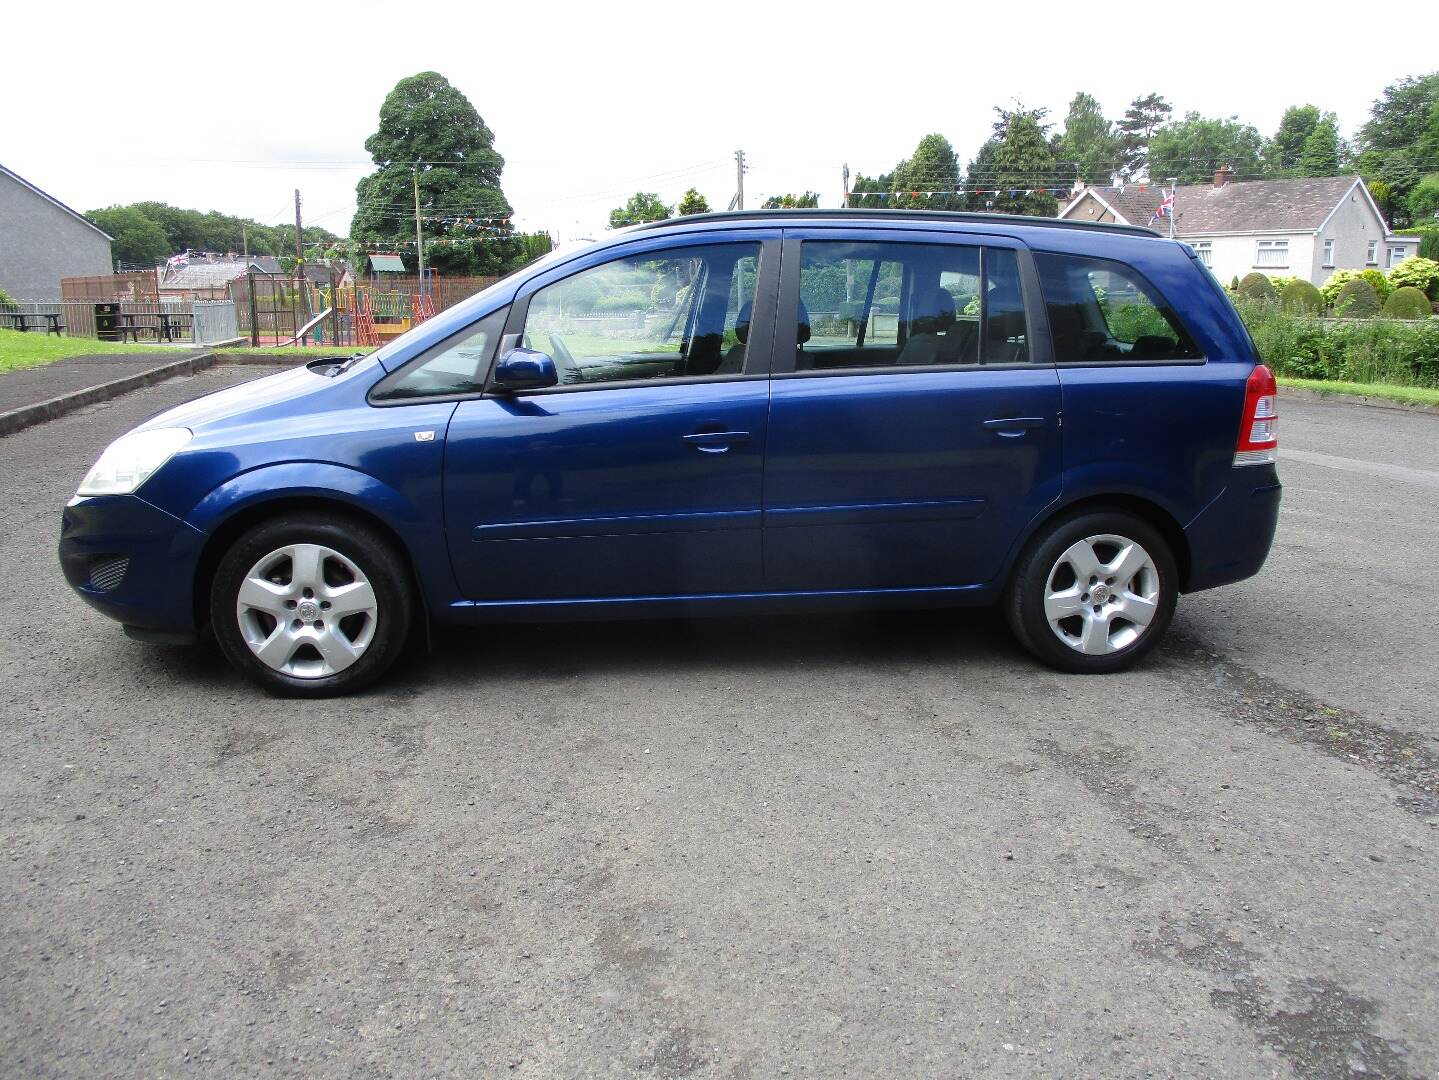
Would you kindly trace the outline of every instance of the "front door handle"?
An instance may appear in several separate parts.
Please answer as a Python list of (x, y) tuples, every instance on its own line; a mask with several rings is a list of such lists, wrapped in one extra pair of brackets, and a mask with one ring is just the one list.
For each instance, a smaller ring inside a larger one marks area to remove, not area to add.
[(1022, 437), (1027, 430), (1048, 426), (1049, 420), (1043, 417), (1011, 417), (1009, 418), (996, 418), (983, 421), (983, 427), (1003, 438), (1015, 438)]
[(700, 432), (686, 435), (681, 438), (701, 452), (713, 454), (726, 453), (733, 444), (747, 442), (750, 438), (750, 433), (746, 431), (720, 431), (716, 432)]

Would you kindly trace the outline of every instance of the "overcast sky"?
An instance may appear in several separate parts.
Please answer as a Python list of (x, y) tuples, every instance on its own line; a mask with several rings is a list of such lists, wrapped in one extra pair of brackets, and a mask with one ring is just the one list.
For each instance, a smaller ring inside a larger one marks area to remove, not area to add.
[(355, 182), (369, 170), (362, 142), (376, 127), (379, 104), (398, 79), (425, 70), (438, 70), (467, 95), (495, 134), (506, 163), (502, 184), (522, 227), (548, 229), (565, 239), (603, 229), (607, 211), (635, 190), (655, 190), (669, 203), (693, 185), (721, 210), (735, 191), (734, 149), (748, 154), (747, 206), (772, 193), (817, 189), (823, 206), (839, 204), (842, 165), (871, 174), (888, 170), (931, 130), (949, 137), (964, 164), (987, 136), (996, 103), (1048, 107), (1058, 122), (1075, 90), (1087, 90), (1116, 118), (1136, 95), (1158, 90), (1181, 112), (1238, 117), (1271, 135), (1286, 105), (1308, 102), (1338, 113), (1343, 135), (1351, 137), (1386, 84), (1436, 67), (1430, 45), (1439, 38), (1439, 3), (1412, 0), (1386, 5), (1382, 19), (1361, 18), (1354, 4), (1197, 1), (1117, 9), (1114, 5), (877, 3), (750, 4), (494, 3), (207, 4), (118, 6), (107, 3), (15, 4), (6, 9), (0, 91), (7, 122), (0, 137), (0, 162), (79, 210), (148, 199), (278, 222), (293, 219), (293, 189), (302, 188), (306, 220), (344, 235), (353, 212)]

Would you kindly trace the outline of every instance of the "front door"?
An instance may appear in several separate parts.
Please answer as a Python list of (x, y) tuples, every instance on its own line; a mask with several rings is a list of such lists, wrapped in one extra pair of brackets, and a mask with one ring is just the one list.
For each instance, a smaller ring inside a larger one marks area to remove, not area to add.
[(505, 338), (550, 354), (560, 372), (561, 386), (513, 394), (494, 393), (460, 403), (448, 429), (445, 472), (446, 523), (452, 559), (462, 591), (469, 600), (503, 602), (720, 594), (761, 589), (761, 490), (768, 404), (766, 373), (773, 302), (754, 304), (756, 295), (774, 297), (779, 246), (749, 232), (740, 239), (637, 244), (625, 254), (602, 253), (579, 268), (563, 267), (524, 290), (512, 307)]
[(982, 584), (994, 578), (1023, 527), (1061, 491), (1060, 387), (1055, 370), (1029, 330), (1039, 313), (1026, 251), (1006, 239), (905, 234), (846, 233), (818, 229), (787, 231), (764, 480), (764, 548), (766, 588), (779, 591), (923, 588)]

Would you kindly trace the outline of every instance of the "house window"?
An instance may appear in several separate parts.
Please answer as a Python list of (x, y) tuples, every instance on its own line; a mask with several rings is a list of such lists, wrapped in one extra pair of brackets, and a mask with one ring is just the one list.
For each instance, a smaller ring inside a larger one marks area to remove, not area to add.
[(1406, 259), (1408, 252), (1404, 246), (1389, 246), (1387, 249), (1387, 256), (1386, 267), (1391, 269)]
[(1335, 241), (1332, 239), (1326, 239), (1323, 243), (1323, 267), (1330, 268), (1334, 267), (1334, 257)]
[(1378, 266), (1378, 241), (1368, 241), (1366, 256), (1366, 265), (1374, 266)]
[(1212, 268), (1212, 242), (1208, 241), (1198, 241), (1192, 245), (1200, 262), (1207, 268)]
[(1287, 267), (1289, 263), (1288, 254), (1288, 240), (1258, 240), (1257, 244), (1255, 265), (1259, 267)]

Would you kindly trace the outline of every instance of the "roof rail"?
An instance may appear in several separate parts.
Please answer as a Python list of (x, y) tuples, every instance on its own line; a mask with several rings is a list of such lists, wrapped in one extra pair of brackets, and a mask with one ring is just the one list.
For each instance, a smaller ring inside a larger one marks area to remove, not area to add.
[(631, 226), (628, 231), (644, 231), (680, 224), (776, 218), (797, 223), (804, 219), (847, 220), (895, 220), (967, 223), (1090, 231), (1105, 231), (1150, 237), (1160, 236), (1154, 230), (1134, 225), (1005, 214), (953, 211), (913, 210), (870, 208), (808, 208), (793, 209), (719, 211), (664, 219)]

